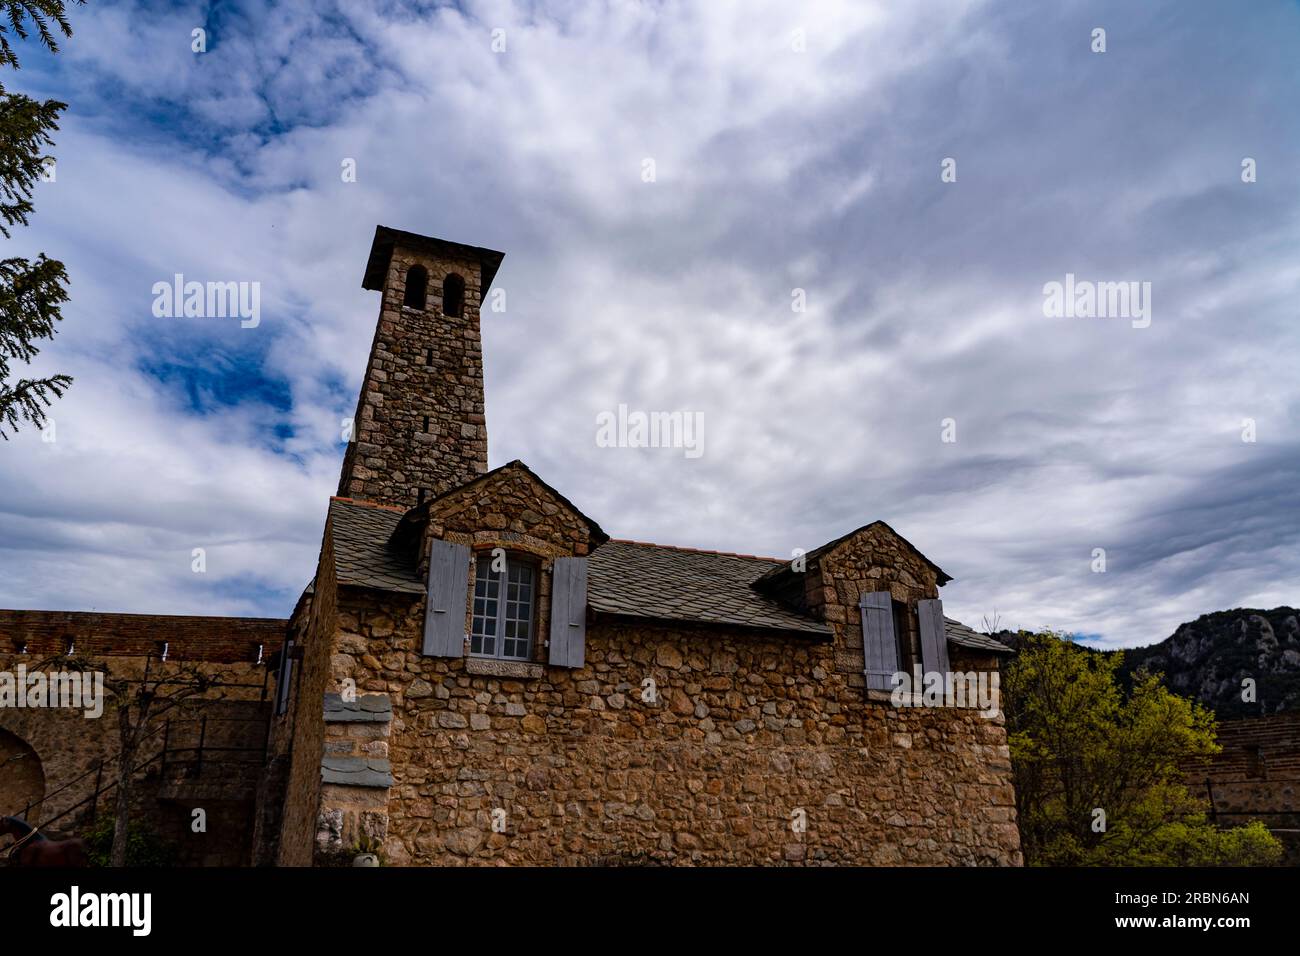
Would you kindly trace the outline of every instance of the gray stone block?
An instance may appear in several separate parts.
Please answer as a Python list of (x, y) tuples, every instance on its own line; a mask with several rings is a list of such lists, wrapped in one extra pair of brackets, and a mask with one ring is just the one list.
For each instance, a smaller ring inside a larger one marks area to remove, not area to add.
[(327, 723), (344, 722), (366, 722), (385, 723), (391, 721), (392, 715), (391, 700), (387, 694), (371, 694), (359, 695), (354, 701), (344, 702), (338, 693), (326, 693), (324, 697), (324, 718)]
[(384, 758), (344, 757), (327, 754), (321, 761), (321, 778), (323, 783), (348, 786), (386, 788), (392, 787), (394, 782), (390, 762)]

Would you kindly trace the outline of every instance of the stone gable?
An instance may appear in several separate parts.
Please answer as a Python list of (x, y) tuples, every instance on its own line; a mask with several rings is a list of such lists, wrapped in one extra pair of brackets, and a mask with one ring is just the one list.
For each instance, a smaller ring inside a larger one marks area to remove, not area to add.
[(807, 573), (805, 599), (809, 610), (831, 624), (835, 631), (836, 667), (860, 687), (864, 665), (862, 628), (858, 604), (862, 593), (888, 591), (893, 600), (909, 607), (907, 642), (919, 642), (919, 625), (915, 611), (917, 601), (939, 597), (939, 572), (918, 550), (883, 522), (875, 522), (844, 538), (818, 557)]
[(583, 556), (606, 538), (600, 528), (519, 461), (499, 468), (480, 479), (440, 497), (429, 504), (423, 514), (425, 524), (421, 552), (421, 572), (427, 571), (428, 542), (433, 538), (467, 544), (476, 550), (498, 547), (529, 552), (540, 557)]

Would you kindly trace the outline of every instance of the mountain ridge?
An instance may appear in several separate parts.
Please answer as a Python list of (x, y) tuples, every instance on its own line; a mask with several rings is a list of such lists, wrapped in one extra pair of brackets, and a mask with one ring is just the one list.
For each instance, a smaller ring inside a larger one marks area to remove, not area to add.
[[(1173, 634), (1156, 644), (1123, 650), (1124, 660), (1120, 670), (1127, 680), (1140, 667), (1163, 673), (1165, 685), (1178, 694), (1197, 699), (1225, 719), (1272, 714), (1300, 709), (1300, 611), (1286, 605), (1271, 609), (1237, 608), (1207, 613), (1178, 627)], [(1247, 678), (1255, 680), (1254, 702), (1243, 701), (1243, 686)]]
[[(1300, 710), (1300, 610), (1286, 605), (1271, 609), (1237, 608), (1210, 612), (1178, 626), (1169, 637), (1147, 646), (1102, 652), (1123, 655), (1118, 675), (1127, 687), (1140, 667), (1162, 674), (1163, 683), (1176, 694), (1198, 700), (1223, 719), (1261, 716)], [(1019, 649), (1021, 636), (1005, 630), (992, 635), (1014, 649)], [(1254, 679), (1254, 701), (1242, 700), (1245, 679)]]

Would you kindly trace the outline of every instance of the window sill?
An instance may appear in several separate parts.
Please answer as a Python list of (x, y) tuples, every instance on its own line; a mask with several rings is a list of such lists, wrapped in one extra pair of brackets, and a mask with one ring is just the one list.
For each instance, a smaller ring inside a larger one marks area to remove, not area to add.
[(867, 700), (871, 702), (883, 703), (902, 708), (932, 710), (971, 711), (990, 716), (1003, 715), (999, 707), (995, 715), (976, 704), (971, 703), (961, 706), (946, 703), (934, 706), (927, 705), (922, 694), (903, 694), (898, 703), (894, 704), (893, 691), (867, 690)]
[[(868, 689), (866, 698), (870, 701), (894, 704), (894, 692), (890, 690), (882, 690)], [(918, 694), (904, 694), (900, 699), (902, 706), (919, 707), (923, 706), (922, 696)]]
[(471, 674), (518, 679), (541, 679), (544, 675), (545, 669), (543, 664), (528, 662), (476, 657), (467, 657), (465, 667), (467, 673)]

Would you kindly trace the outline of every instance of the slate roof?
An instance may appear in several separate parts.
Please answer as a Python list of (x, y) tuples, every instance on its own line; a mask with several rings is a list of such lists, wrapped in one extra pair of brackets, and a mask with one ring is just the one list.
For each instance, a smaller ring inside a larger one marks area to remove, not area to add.
[[(622, 540), (608, 540), (593, 551), (589, 561), (588, 601), (593, 612), (621, 617), (779, 631), (817, 639), (828, 639), (833, 632), (825, 623), (796, 611), (755, 590), (751, 584), (787, 563), (778, 559), (694, 550)], [(426, 584), (420, 579), (414, 555), (401, 553), (389, 541), (403, 516), (399, 510), (335, 497), (330, 504), (338, 583), (411, 594), (424, 594)], [(1009, 653), (1007, 646), (950, 618), (944, 618), (948, 639), (959, 645), (996, 653)]]
[(370, 504), (362, 504), (346, 499), (333, 498), (330, 503), (329, 515), (332, 522), (337, 576), (338, 583), (390, 591), (423, 594), (425, 589), (419, 577), (414, 554), (401, 553), (390, 546), (389, 539), (403, 516), (400, 511)]
[(1012, 649), (1000, 641), (988, 635), (977, 632), (960, 622), (945, 616), (945, 630), (948, 640), (959, 645), (975, 649), (1004, 654), (1009, 654), (1013, 653)]
[(588, 600), (593, 611), (625, 616), (779, 630), (828, 639), (832, 632), (826, 624), (790, 609), (754, 591), (750, 584), (782, 561), (772, 559), (691, 550), (612, 539), (593, 551), (589, 561)]
[(422, 235), (377, 224), (361, 287), (368, 290), (382, 290), (395, 245), (400, 245), (408, 249), (428, 251), (435, 255), (479, 261), (481, 271), (480, 282), (481, 294), (485, 297), (504, 256), (502, 252)]

